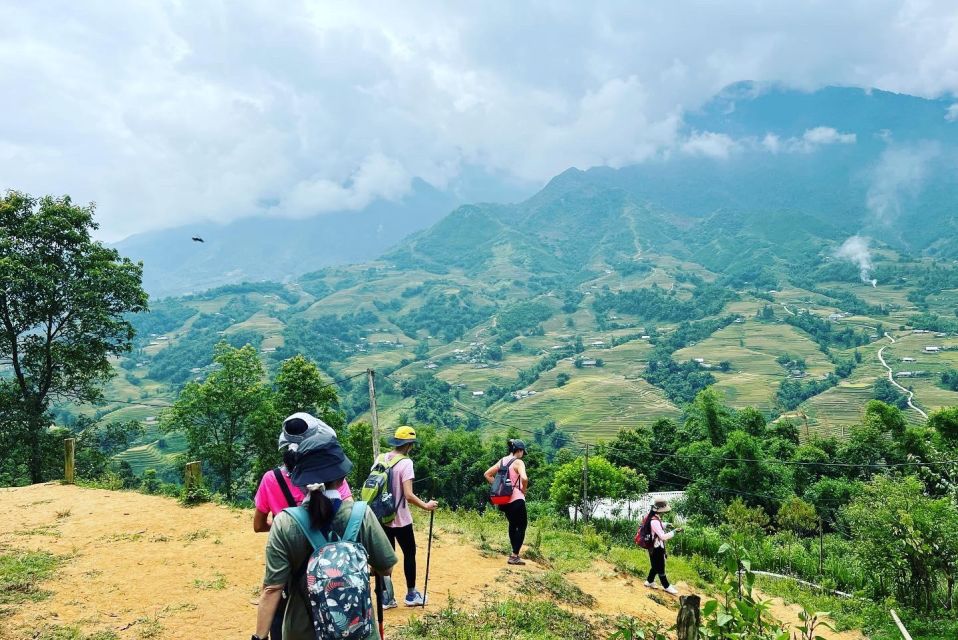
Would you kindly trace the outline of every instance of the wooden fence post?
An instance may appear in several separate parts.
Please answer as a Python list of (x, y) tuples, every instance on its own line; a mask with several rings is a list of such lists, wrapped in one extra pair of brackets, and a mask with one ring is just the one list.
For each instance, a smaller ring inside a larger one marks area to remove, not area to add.
[(187, 492), (200, 487), (202, 484), (202, 475), (201, 462), (197, 461), (186, 463), (185, 470), (185, 485)]
[(65, 457), (64, 480), (66, 484), (75, 484), (75, 446), (76, 440), (73, 438), (64, 439), (65, 451)]
[(700, 608), (701, 600), (699, 596), (695, 595), (680, 596), (680, 607), (677, 618), (676, 628), (676, 632), (678, 640), (697, 640), (699, 627), (701, 622), (700, 613)]

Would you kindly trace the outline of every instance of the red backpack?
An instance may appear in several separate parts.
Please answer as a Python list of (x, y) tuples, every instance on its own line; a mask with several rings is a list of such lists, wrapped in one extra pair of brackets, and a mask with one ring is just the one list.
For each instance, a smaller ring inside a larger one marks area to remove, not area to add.
[(634, 541), (638, 546), (644, 549), (652, 549), (655, 541), (655, 537), (651, 527), (651, 522), (654, 514), (649, 512), (635, 534)]

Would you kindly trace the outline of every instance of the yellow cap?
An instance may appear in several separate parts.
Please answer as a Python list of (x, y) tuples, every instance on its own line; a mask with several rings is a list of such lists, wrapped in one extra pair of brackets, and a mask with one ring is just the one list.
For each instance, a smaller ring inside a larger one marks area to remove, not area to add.
[(389, 439), (392, 446), (401, 446), (416, 442), (416, 430), (410, 426), (401, 426), (396, 429), (393, 439)]

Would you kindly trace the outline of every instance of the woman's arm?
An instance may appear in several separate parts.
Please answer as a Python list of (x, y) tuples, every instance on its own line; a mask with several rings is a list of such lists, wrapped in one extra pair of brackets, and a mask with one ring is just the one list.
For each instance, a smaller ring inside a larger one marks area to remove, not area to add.
[(408, 479), (403, 482), (403, 487), (404, 495), (407, 501), (427, 511), (432, 511), (438, 506), (438, 502), (434, 500), (428, 502), (424, 502), (416, 496), (413, 490), (413, 479)]
[(499, 467), (498, 463), (488, 469), (484, 474), (486, 481), (491, 484), (494, 482), (494, 479)]
[(529, 482), (524, 461), (520, 460), (516, 460), (514, 464), (516, 466), (519, 476), (520, 486), (520, 490), (524, 495), (527, 491)]
[(670, 539), (675, 535), (675, 531), (666, 532), (661, 521), (657, 518), (653, 518), (651, 522), (651, 527), (655, 535), (661, 540), (666, 541)]
[(270, 531), (271, 525), (268, 519), (268, 514), (257, 509), (254, 511), (253, 524), (253, 530), (258, 533)]

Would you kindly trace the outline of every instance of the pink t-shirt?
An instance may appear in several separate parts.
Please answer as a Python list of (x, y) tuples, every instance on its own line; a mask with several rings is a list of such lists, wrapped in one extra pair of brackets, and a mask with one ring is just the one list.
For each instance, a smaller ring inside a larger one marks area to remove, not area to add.
[[(272, 469), (264, 474), (254, 498), (254, 503), (257, 510), (263, 513), (271, 513), (274, 517), (290, 506), (277, 480)], [(304, 500), (304, 494), (298, 487), (294, 486), (285, 467), (281, 467), (283, 478), (290, 490), (292, 496), (298, 505)], [(339, 488), (340, 495), (344, 501), (352, 497), (348, 482), (344, 481)]]
[[(525, 495), (521, 490), (521, 481), (519, 472), (517, 468), (518, 460), (509, 466), (509, 477), (513, 487), (513, 491), (509, 501), (509, 504), (519, 500), (525, 500)], [(500, 460), (500, 465), (507, 464), (514, 457), (510, 455), (505, 457)]]
[[(384, 526), (395, 528), (403, 527), (412, 524), (413, 520), (408, 501), (404, 498), (403, 483), (407, 480), (411, 480), (415, 477), (413, 461), (408, 457), (396, 463), (392, 470), (392, 489), (398, 505), (395, 518)], [(399, 455), (393, 450), (384, 455), (387, 462)]]

